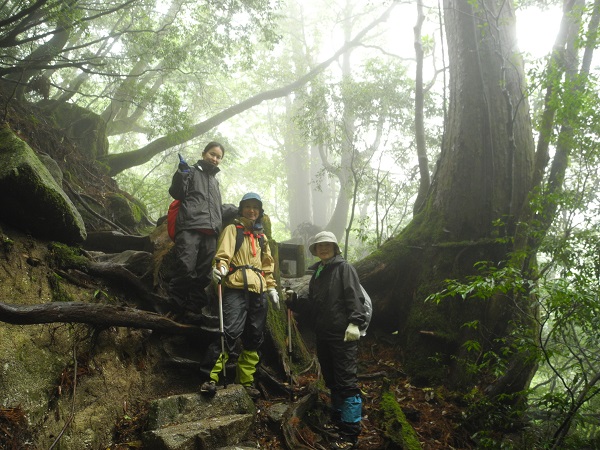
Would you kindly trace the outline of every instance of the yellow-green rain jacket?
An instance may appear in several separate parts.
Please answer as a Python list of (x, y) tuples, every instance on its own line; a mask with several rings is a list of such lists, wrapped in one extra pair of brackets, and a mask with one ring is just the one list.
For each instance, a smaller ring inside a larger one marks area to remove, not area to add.
[[(253, 222), (243, 217), (238, 217), (233, 224), (226, 227), (220, 235), (218, 247), (215, 258), (217, 265), (225, 266), (229, 274), (223, 279), (223, 284), (226, 288), (239, 289), (245, 289), (244, 276), (245, 272), (249, 292), (261, 293), (270, 288), (276, 288), (276, 283), (273, 275), (274, 267), (274, 260), (271, 254), (266, 235), (264, 239), (263, 249), (259, 243), (259, 237), (262, 233), (262, 228), (258, 230), (253, 229)], [(235, 247), (238, 230), (235, 226), (243, 226), (244, 238), (239, 250), (235, 253)]]

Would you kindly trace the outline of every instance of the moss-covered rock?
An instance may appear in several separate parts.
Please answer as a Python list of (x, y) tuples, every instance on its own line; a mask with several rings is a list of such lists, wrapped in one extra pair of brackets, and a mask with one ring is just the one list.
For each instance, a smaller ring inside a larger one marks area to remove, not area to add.
[(140, 226), (147, 214), (145, 206), (132, 197), (123, 193), (112, 192), (107, 197), (107, 213), (117, 224), (132, 228), (136, 228)]
[(88, 259), (81, 255), (81, 249), (73, 247), (56, 242), (53, 242), (48, 245), (49, 252), (47, 256), (47, 260), (52, 267), (57, 267), (67, 269), (73, 268), (76, 269), (84, 270), (88, 267), (89, 263)]
[(400, 406), (396, 400), (392, 391), (388, 390), (382, 394), (380, 408), (380, 412), (383, 416), (383, 425), (386, 436), (393, 442), (398, 445), (404, 450), (419, 450), (422, 448), (415, 431), (406, 418)]
[(16, 227), (29, 232), (37, 236), (69, 243), (76, 243), (84, 241), (86, 237), (86, 231), (83, 219), (71, 201), (33, 151), (24, 141), (17, 137), (9, 127), (5, 125), (0, 128), (0, 205), (0, 218)]

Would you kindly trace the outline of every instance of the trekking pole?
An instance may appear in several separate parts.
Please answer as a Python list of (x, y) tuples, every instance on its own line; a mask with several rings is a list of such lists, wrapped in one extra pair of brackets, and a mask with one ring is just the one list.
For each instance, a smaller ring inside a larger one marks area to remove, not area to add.
[(293, 385), (292, 362), (292, 310), (288, 308), (287, 311), (288, 333), (288, 347), (289, 369), (289, 376), (290, 398), (290, 402), (293, 402)]
[(222, 289), (222, 285), (219, 280), (218, 287), (218, 295), (219, 317), (219, 329), (221, 337), (221, 354), (220, 356), (222, 364), (222, 369), (224, 384), (225, 389), (227, 386), (226, 364), (225, 357), (225, 338), (224, 327), (223, 310)]

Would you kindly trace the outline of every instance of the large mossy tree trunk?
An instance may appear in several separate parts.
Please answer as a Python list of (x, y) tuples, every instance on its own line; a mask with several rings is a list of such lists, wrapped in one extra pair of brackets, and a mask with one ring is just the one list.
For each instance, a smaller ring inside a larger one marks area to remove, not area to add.
[[(516, 48), (515, 19), (511, 3), (492, 0), (473, 2), (465, 0), (446, 0), (443, 4), (448, 45), (450, 80), (450, 101), (441, 154), (427, 198), (407, 228), (396, 238), (357, 265), (360, 277), (375, 298), (373, 323), (390, 331), (398, 330), (406, 346), (404, 358), (405, 368), (417, 382), (441, 381), (453, 388), (470, 386), (475, 381), (467, 374), (461, 361), (468, 356), (463, 343), (476, 339), (482, 346), (482, 352), (491, 347), (496, 339), (508, 335), (512, 322), (525, 312), (511, 306), (511, 302), (504, 299), (474, 300), (452, 299), (436, 304), (424, 301), (427, 296), (441, 289), (445, 279), (460, 279), (474, 273), (474, 264), (479, 261), (499, 262), (507, 259), (518, 213), (526, 199), (532, 176), (534, 147), (527, 100), (524, 96), (524, 78), (522, 62)], [(463, 325), (474, 320), (480, 323), (476, 330)], [(520, 384), (526, 385), (530, 380), (526, 375)]]

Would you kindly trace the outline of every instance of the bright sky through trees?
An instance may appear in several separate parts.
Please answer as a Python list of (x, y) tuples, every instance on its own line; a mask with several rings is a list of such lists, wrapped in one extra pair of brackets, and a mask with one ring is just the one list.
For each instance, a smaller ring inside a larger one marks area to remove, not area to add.
[(520, 50), (529, 54), (535, 58), (540, 58), (550, 53), (561, 21), (561, 10), (559, 6), (545, 11), (535, 8), (530, 8), (517, 11), (517, 31)]

